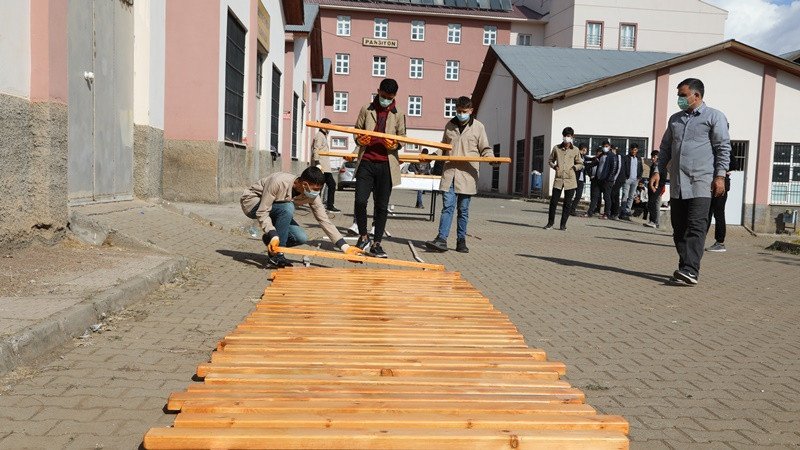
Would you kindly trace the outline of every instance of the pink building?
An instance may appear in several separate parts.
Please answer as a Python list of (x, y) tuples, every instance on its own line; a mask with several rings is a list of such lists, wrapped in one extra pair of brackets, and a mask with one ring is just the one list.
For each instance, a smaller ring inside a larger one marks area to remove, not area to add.
[[(361, 106), (370, 101), (382, 78), (393, 78), (398, 81), (397, 105), (407, 113), (408, 136), (439, 142), (444, 125), (455, 113), (454, 100), (461, 95), (471, 96), (481, 68), (482, 59), (491, 44), (510, 44), (511, 26), (513, 22), (523, 23), (528, 20), (520, 10), (510, 5), (496, 5), (498, 9), (465, 8), (430, 5), (415, 5), (390, 2), (379, 4), (354, 0), (312, 0), (319, 3), (325, 57), (332, 60), (335, 85), (333, 108), (326, 108), (326, 115), (336, 124), (351, 126), (355, 121)], [(335, 149), (353, 149), (353, 136), (331, 133), (331, 147)], [(420, 151), (411, 146), (408, 151)]]

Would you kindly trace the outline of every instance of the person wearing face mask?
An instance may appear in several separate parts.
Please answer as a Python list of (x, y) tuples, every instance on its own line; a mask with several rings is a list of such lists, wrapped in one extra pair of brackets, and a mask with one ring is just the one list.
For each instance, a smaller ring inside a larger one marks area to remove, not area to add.
[(688, 78), (677, 85), (678, 105), (681, 110), (670, 117), (660, 145), (660, 151), (656, 173), (651, 176), (650, 187), (653, 191), (659, 186), (661, 177), (669, 170), (670, 184), (670, 216), (673, 229), (673, 239), (679, 258), (678, 269), (673, 272), (672, 279), (692, 286), (698, 283), (700, 264), (703, 255), (712, 195), (717, 198), (725, 194), (725, 177), (729, 167), (731, 147), (727, 118), (722, 112), (709, 107), (703, 102), (704, 86), (700, 79)]
[[(591, 218), (598, 207), (600, 196), (602, 194), (604, 206), (604, 212), (602, 218), (606, 218), (610, 215), (612, 202), (611, 197), (612, 190), (618, 169), (618, 160), (615, 154), (611, 150), (610, 141), (606, 140), (602, 142), (600, 157), (596, 157), (596, 163), (595, 175), (592, 186), (593, 192), (589, 210), (586, 216)], [(594, 191), (595, 181), (597, 184), (596, 196)]]
[(560, 224), (560, 230), (566, 231), (566, 226), (570, 213), (573, 197), (577, 188), (576, 172), (580, 172), (583, 168), (583, 161), (578, 149), (573, 144), (574, 130), (570, 127), (566, 127), (562, 132), (562, 143), (555, 145), (552, 150), (549, 159), (549, 165), (555, 172), (555, 176), (549, 206), (548, 222), (543, 229), (548, 230), (553, 229), (557, 205), (563, 190), (564, 194)]
[[(356, 246), (374, 257), (384, 258), (388, 257), (381, 244), (388, 215), (388, 209), (392, 188), (401, 183), (400, 166), (398, 152), (402, 147), (396, 139), (377, 138), (366, 135), (358, 135), (356, 152), (358, 161), (355, 171), (356, 180), (354, 213), (358, 229), (359, 237)], [(397, 108), (394, 100), (398, 90), (398, 83), (393, 79), (386, 78), (381, 82), (374, 100), (361, 108), (354, 127), (360, 129), (375, 131), (400, 136), (406, 136), (406, 123), (405, 114)], [(374, 205), (373, 221), (375, 231), (373, 243), (369, 238), (367, 224), (367, 205), (371, 193)]]
[[(434, 239), (425, 243), (427, 248), (435, 251), (444, 252), (448, 250), (447, 242), (452, 222), (454, 210), (457, 211), (457, 240), (456, 251), (463, 253), (469, 252), (466, 242), (469, 208), (471, 197), (476, 194), (479, 169), (479, 162), (448, 161), (444, 164), (440, 188), (442, 192), (443, 202), (438, 233)], [(453, 145), (451, 151), (443, 150), (443, 155), (490, 157), (494, 156), (484, 125), (472, 117), (473, 107), (471, 99), (462, 95), (456, 101), (456, 117), (446, 123), (442, 142)]]
[[(314, 137), (311, 148), (312, 156), (311, 154), (312, 165), (317, 166), (323, 171), (325, 178), (325, 184), (327, 187), (327, 194), (326, 209), (331, 212), (342, 212), (334, 206), (336, 185), (331, 169), (330, 156), (322, 156), (318, 153), (329, 151), (327, 136), (329, 131), (324, 129), (319, 129)], [(331, 123), (331, 119), (323, 118), (320, 122), (326, 124)]]
[(345, 253), (351, 255), (363, 254), (362, 250), (354, 246), (349, 246), (328, 217), (319, 193), (325, 181), (324, 173), (316, 165), (305, 169), (299, 177), (290, 173), (279, 172), (259, 180), (245, 190), (240, 198), (240, 203), (245, 216), (258, 221), (264, 233), (262, 239), (268, 250), (269, 258), (269, 265), (276, 267), (292, 266), (283, 253), (277, 252), (277, 247), (282, 246), (290, 247), (300, 245), (307, 242), (308, 238), (305, 232), (293, 218), (296, 206), (309, 205), (313, 215), (330, 240)]

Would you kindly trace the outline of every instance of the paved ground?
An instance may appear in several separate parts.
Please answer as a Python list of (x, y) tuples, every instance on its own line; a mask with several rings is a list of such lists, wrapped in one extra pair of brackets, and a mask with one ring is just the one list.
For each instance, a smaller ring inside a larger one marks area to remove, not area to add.
[[(742, 230), (730, 230), (727, 254), (706, 254), (698, 287), (672, 286), (664, 283), (677, 262), (670, 235), (627, 223), (572, 218), (567, 232), (540, 229), (546, 220), (544, 204), (476, 197), (471, 205), (470, 254), (419, 252), (424, 259), (460, 272), (513, 320), (530, 345), (547, 350), (549, 359), (567, 363), (567, 381), (587, 392), (587, 402), (604, 413), (624, 415), (630, 422), (633, 448), (797, 448), (800, 444), (800, 300), (796, 288), (800, 258), (762, 250), (773, 238), (753, 238)], [(236, 206), (176, 205), (184, 212), (208, 216), (215, 226), (164, 207), (137, 202), (83, 206), (81, 212), (116, 229), (196, 262), (191, 276), (178, 286), (163, 290), (113, 318), (111, 330), (64, 348), (47, 364), (16, 373), (0, 385), (0, 448), (136, 448), (149, 427), (171, 425), (174, 416), (161, 412), (169, 393), (186, 389), (198, 364), (207, 360), (216, 342), (251, 311), (266, 284), (262, 242), (235, 231), (246, 224)], [(393, 237), (383, 241), (391, 257), (412, 259), (406, 240), (420, 242), (434, 237), (437, 223), (393, 217), (387, 226)], [(337, 205), (346, 211), (334, 220), (343, 229), (351, 224), (352, 193), (337, 194)], [(397, 192), (393, 197), (397, 211), (412, 210), (413, 192)], [(310, 238), (321, 239), (321, 229), (310, 226)], [(306, 224), (314, 218), (300, 210), (298, 220)], [(410, 281), (409, 290), (425, 289)]]

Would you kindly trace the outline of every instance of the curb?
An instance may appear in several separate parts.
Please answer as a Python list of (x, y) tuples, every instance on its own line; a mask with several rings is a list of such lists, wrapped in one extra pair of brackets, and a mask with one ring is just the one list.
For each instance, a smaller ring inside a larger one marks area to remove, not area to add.
[(91, 298), (58, 313), (13, 335), (5, 337), (0, 344), (0, 377), (19, 366), (29, 363), (82, 334), (90, 325), (95, 324), (101, 314), (118, 311), (143, 299), (161, 285), (171, 280), (175, 275), (188, 267), (189, 262), (186, 258), (181, 257), (170, 260), (147, 272), (138, 275), (106, 290), (97, 293)]

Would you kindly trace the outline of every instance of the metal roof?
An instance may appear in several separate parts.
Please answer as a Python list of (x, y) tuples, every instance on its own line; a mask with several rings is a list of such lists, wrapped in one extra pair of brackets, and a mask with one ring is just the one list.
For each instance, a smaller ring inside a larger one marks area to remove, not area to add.
[(499, 60), (530, 95), (536, 100), (598, 80), (614, 76), (645, 66), (670, 59), (680, 55), (675, 53), (606, 50), (507, 45), (493, 45), (492, 50), (496, 53)]
[(310, 33), (312, 31), (315, 20), (319, 12), (319, 5), (314, 3), (304, 2), (303, 9), (304, 7), (304, 19), (302, 25), (286, 25), (285, 31), (290, 32)]
[(800, 50), (795, 50), (797, 51), (790, 52), (780, 55), (780, 57), (791, 61), (796, 63), (800, 63)]

